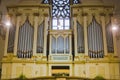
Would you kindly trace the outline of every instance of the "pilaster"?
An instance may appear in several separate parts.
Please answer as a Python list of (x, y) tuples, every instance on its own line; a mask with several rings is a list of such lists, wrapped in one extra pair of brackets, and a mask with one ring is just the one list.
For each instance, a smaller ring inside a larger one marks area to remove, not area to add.
[(9, 29), (10, 28), (6, 27), (6, 31), (5, 40), (5, 45), (4, 52), (4, 56), (8, 55), (7, 54), (8, 41), (9, 33)]
[(43, 55), (46, 56), (47, 48), (47, 36), (48, 24), (48, 16), (45, 16), (44, 29), (44, 51)]
[(87, 30), (87, 14), (85, 15), (84, 13), (83, 17), (84, 21), (83, 19), (84, 25), (83, 23), (84, 27), (84, 38), (85, 50), (85, 56), (88, 56), (88, 43)]
[(36, 15), (34, 15), (34, 32), (33, 45), (33, 56), (37, 55), (36, 54), (36, 52), (37, 48), (36, 50), (37, 44), (37, 34), (38, 22), (38, 16)]
[[(113, 30), (112, 34), (113, 32), (113, 37), (114, 49), (114, 56), (118, 56), (117, 52), (117, 48), (116, 37), (117, 31), (116, 33), (113, 29), (112, 32)], [(112, 25), (114, 25), (113, 20), (113, 16), (111, 16), (111, 18), (112, 22), (111, 20)]]
[(73, 21), (74, 25), (73, 23), (74, 35), (74, 46), (75, 56), (78, 56), (77, 45), (77, 25), (76, 21), (77, 23), (76, 16), (73, 17)]
[(16, 20), (16, 30), (15, 34), (14, 47), (14, 55), (17, 55), (17, 50), (18, 40), (18, 36), (20, 24), (20, 15), (17, 15), (16, 13), (17, 18), (16, 16), (17, 20), (16, 18), (17, 22)]
[(104, 53), (106, 57), (107, 54), (107, 46), (106, 35), (106, 31), (105, 20), (105, 16), (101, 15), (101, 22), (103, 34), (103, 39), (104, 49)]

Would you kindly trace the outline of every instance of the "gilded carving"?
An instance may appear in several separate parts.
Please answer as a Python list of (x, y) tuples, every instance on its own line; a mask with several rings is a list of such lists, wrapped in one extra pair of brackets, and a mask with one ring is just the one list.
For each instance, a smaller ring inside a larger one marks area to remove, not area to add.
[(113, 14), (114, 13), (109, 13), (109, 17), (110, 15), (112, 18)]
[(39, 13), (33, 13), (34, 16), (39, 16)]
[(104, 13), (100, 13), (100, 16), (106, 16), (106, 14)]
[(89, 14), (87, 13), (82, 13), (82, 16), (87, 16)]
[(16, 13), (16, 16), (21, 16), (23, 14), (19, 13)]

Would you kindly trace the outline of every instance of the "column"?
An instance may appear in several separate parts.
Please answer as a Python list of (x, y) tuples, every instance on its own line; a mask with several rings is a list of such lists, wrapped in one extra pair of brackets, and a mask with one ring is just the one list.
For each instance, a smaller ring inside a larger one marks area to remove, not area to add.
[(77, 47), (77, 28), (76, 30), (77, 26), (77, 22), (76, 24), (77, 20), (76, 22), (76, 17), (73, 18), (74, 26), (73, 24), (74, 28), (73, 26), (74, 32), (74, 44), (75, 56), (79, 55), (78, 54)]
[(85, 56), (88, 56), (88, 43), (87, 30), (87, 14), (84, 14), (83, 17), (84, 22), (83, 20), (84, 24), (83, 23), (84, 27), (84, 41), (85, 45), (84, 43), (85, 47)]
[(36, 54), (36, 49), (37, 51), (36, 47), (37, 49), (37, 34), (38, 22), (38, 18), (39, 14), (35, 15), (37, 14), (34, 14), (34, 32), (33, 45), (33, 56), (37, 55)]
[(101, 18), (101, 22), (103, 34), (103, 41), (104, 47), (104, 51), (105, 57), (107, 54), (107, 48), (106, 35), (106, 31), (105, 27), (106, 29), (105, 22), (105, 15), (103, 16), (102, 14)]
[(5, 43), (4, 56), (8, 55), (7, 54), (7, 52), (8, 42), (9, 32), (9, 28), (7, 26), (6, 28), (6, 32), (5, 39)]
[(44, 53), (43, 51), (44, 54), (42, 55), (46, 56), (47, 46), (47, 35), (48, 23), (48, 16), (45, 16), (44, 29)]
[(18, 32), (19, 33), (20, 21), (20, 16), (21, 14), (18, 15), (17, 13), (17, 17), (16, 21), (17, 19), (16, 26), (15, 38), (14, 43), (14, 55), (17, 55), (17, 51), (18, 39), (18, 34), (19, 36)]

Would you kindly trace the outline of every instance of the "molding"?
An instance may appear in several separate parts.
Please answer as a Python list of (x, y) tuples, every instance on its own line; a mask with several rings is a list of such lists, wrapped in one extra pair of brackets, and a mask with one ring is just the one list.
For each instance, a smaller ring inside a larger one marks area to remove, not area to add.
[(110, 8), (114, 8), (114, 5), (110, 5), (102, 4), (85, 4), (87, 5), (83, 4), (80, 4), (76, 5), (72, 5), (71, 8), (75, 8), (88, 7), (97, 7)]
[(34, 8), (32, 7), (36, 8), (34, 7), (42, 8), (46, 8), (50, 7), (48, 8), (52, 7), (50, 5), (40, 4), (38, 5), (12, 5), (7, 7), (7, 9), (12, 8), (20, 8), (27, 7)]

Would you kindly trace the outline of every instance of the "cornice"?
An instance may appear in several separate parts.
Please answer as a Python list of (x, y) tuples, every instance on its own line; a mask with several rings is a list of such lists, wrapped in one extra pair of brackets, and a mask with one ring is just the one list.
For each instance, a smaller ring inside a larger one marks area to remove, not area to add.
[(89, 7), (103, 7), (106, 8), (104, 7), (109, 8), (114, 8), (114, 5), (102, 4), (80, 4), (76, 5), (71, 5), (71, 8), (76, 8)]
[(38, 4), (34, 5), (29, 5), (25, 4), (27, 5), (11, 5), (7, 6), (7, 9), (12, 8), (21, 8), (26, 7), (30, 7), (34, 8), (34, 7), (47, 8), (51, 8), (51, 6), (46, 4), (42, 4), (36, 5)]

